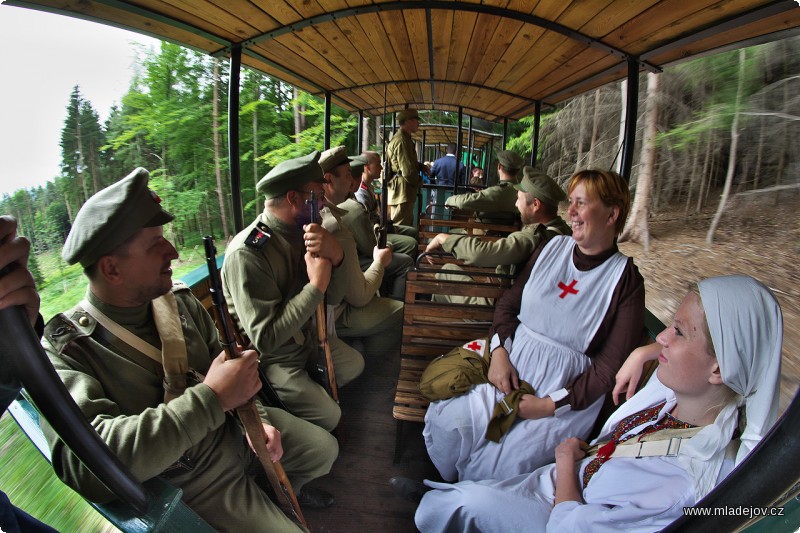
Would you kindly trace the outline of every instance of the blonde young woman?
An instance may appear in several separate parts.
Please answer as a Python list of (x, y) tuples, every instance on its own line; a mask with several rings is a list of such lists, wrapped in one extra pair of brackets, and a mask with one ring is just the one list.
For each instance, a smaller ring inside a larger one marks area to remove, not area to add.
[[(599, 441), (610, 442), (603, 453), (586, 457), (585, 443), (571, 437), (556, 448), (555, 463), (510, 479), (447, 484), (428, 483), (434, 490), (426, 492), (416, 513), (416, 524), (422, 532), (454, 531), (511, 532), (520, 531), (621, 532), (661, 530), (711, 490), (730, 470), (744, 459), (777, 419), (782, 337), (782, 315), (776, 299), (767, 288), (749, 276), (727, 276), (700, 281), (699, 290), (689, 292), (678, 309), (674, 321), (657, 339), (657, 344), (635, 352), (619, 373), (615, 393), (636, 387), (644, 360), (659, 358), (657, 375), (605, 422)], [(638, 458), (616, 456), (612, 453), (628, 444), (646, 441), (657, 442), (668, 431), (687, 431), (675, 456), (660, 454)], [(737, 432), (741, 405), (745, 407), (746, 422), (740, 436)]]

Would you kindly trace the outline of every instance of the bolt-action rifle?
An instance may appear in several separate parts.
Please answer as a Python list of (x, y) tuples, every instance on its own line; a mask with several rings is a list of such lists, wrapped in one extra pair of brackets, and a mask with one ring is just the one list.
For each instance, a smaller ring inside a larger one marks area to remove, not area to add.
[[(235, 408), (237, 413), (252, 446), (276, 495), (281, 506), (287, 514), (308, 530), (308, 527), (288, 478), (280, 462), (271, 462), (267, 446), (267, 436), (255, 402), (252, 398), (245, 405)], [(216, 263), (216, 250), (213, 243), (213, 237), (207, 236), (203, 238), (209, 274), (209, 286), (214, 308), (222, 331), (222, 342), (226, 355), (226, 359), (235, 359), (241, 355), (235, 339), (234, 330), (227, 314), (227, 307), (221, 287), (221, 280), (219, 270)]]
[[(322, 384), (333, 400), (339, 403), (339, 397), (334, 368), (334, 364), (327, 336), (327, 301), (325, 297), (317, 307), (316, 312), (316, 325), (318, 341), (318, 357), (317, 368), (322, 378)], [(321, 224), (320, 217), (316, 194), (311, 191), (309, 200), (307, 202), (310, 207), (310, 221), (314, 224)]]

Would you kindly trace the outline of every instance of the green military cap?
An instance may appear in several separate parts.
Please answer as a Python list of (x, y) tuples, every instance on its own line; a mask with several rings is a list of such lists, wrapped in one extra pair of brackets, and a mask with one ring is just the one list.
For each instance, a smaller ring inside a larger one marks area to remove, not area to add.
[(143, 168), (137, 168), (124, 178), (94, 195), (80, 208), (62, 250), (62, 257), (69, 264), (80, 263), (84, 268), (92, 265), (103, 256), (110, 253), (142, 228), (160, 226), (173, 220), (174, 216), (162, 209), (160, 204), (161, 200), (153, 191), (148, 188), (149, 172)]
[(320, 152), (315, 150), (308, 155), (284, 161), (278, 164), (259, 181), (256, 187), (268, 199), (277, 197), (291, 190), (297, 190), (307, 183), (313, 182), (324, 183), (324, 175), (321, 167), (318, 162), (320, 157)]
[(523, 170), (524, 177), (520, 183), (514, 185), (516, 189), (529, 193), (542, 202), (549, 205), (557, 206), (559, 202), (566, 200), (567, 196), (563, 190), (555, 181), (542, 171), (531, 166), (526, 165)]
[(522, 168), (524, 164), (524, 160), (521, 156), (514, 152), (509, 150), (498, 151), (497, 157), (498, 161), (505, 168), (511, 170), (517, 170)]
[(353, 160), (353, 157), (349, 157), (346, 152), (346, 146), (339, 146), (323, 151), (319, 159), (319, 164), (322, 168), (323, 172), (331, 172), (332, 170), (340, 165), (344, 164)]
[(417, 110), (412, 108), (407, 108), (400, 111), (396, 114), (396, 118), (397, 122), (401, 124), (405, 121), (411, 119), (419, 119), (419, 115)]
[(359, 155), (350, 158), (351, 171), (354, 178), (360, 179), (362, 173), (364, 168), (368, 162), (365, 156)]

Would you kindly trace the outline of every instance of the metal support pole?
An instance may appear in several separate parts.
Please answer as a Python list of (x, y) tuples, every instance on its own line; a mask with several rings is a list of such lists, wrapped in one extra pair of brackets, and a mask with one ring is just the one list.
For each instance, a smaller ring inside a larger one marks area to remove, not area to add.
[(502, 149), (505, 150), (507, 146), (508, 138), (508, 119), (506, 116), (503, 121), (503, 130)]
[[(473, 124), (473, 117), (470, 115), (468, 119), (468, 164), (466, 172), (468, 176), (471, 175), (472, 170), (473, 166), (474, 154), (474, 147)], [(469, 181), (469, 179), (466, 180)]]
[(535, 114), (534, 127), (532, 139), (532, 143), (531, 166), (536, 166), (538, 155), (539, 136), (540, 132), (541, 112), (541, 101), (537, 100), (535, 103)]
[(359, 110), (358, 115), (357, 140), (356, 149), (356, 153), (359, 154), (362, 152), (363, 140), (364, 132), (363, 121), (364, 115), (363, 110)]
[(324, 132), (323, 149), (327, 151), (330, 147), (331, 129), (331, 102), (332, 96), (330, 91), (325, 91), (324, 110)]
[[(460, 164), (463, 164), (462, 150), (463, 118), (463, 108), (459, 105), (458, 112), (458, 121), (456, 145), (457, 146), (456, 157), (456, 172), (453, 185), (453, 195), (457, 194), (459, 182), (459, 174), (458, 169)], [(468, 182), (468, 177), (465, 173), (465, 182)]]
[(623, 144), (622, 157), (621, 174), (626, 181), (630, 182), (634, 153), (638, 107), (639, 78), (638, 73), (638, 64), (637, 59), (629, 56), (628, 61), (627, 91), (625, 129)]
[(230, 174), (232, 213), (235, 233), (239, 233), (244, 228), (243, 219), (243, 211), (241, 189), (241, 178), (239, 144), (239, 115), (241, 56), (242, 50), (240, 45), (236, 45), (231, 49), (230, 68), (230, 77), (228, 103), (228, 154)]

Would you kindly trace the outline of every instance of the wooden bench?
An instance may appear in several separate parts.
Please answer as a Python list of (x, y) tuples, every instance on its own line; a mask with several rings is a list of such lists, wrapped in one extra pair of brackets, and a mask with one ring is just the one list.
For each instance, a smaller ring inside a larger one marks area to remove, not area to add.
[(521, 223), (509, 224), (492, 224), (479, 221), (469, 212), (453, 211), (450, 216), (441, 218), (433, 215), (430, 210), (436, 206), (428, 205), (424, 214), (420, 213), (418, 226), (420, 251), (424, 251), (425, 247), (429, 241), (439, 233), (452, 233), (456, 230), (463, 231), (466, 235), (477, 236), (487, 240), (497, 240), (521, 229)]
[(437, 302), (430, 301), (433, 295), (471, 296), (498, 299), (511, 284), (512, 278), (476, 269), (446, 272), (455, 276), (463, 275), (463, 280), (447, 279), (437, 279), (435, 274), (443, 272), (439, 266), (425, 266), (424, 255), (419, 258), (416, 266), (407, 273), (404, 318), (400, 359), (400, 369), (393, 409), (393, 415), (397, 422), (395, 453), (395, 463), (400, 460), (404, 429), (407, 422), (423, 422), (429, 401), (420, 394), (418, 385), (422, 373), (430, 361), (455, 347), (475, 339), (488, 336), (495, 306)]

